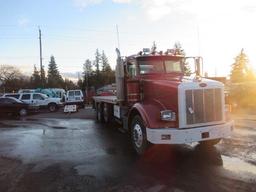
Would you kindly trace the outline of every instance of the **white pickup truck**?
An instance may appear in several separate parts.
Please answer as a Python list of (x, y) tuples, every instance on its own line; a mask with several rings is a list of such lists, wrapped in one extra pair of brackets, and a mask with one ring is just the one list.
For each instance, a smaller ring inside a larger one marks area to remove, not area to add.
[(60, 98), (51, 98), (43, 94), (39, 93), (6, 93), (8, 94), (4, 94), (3, 97), (12, 97), (20, 100), (26, 103), (27, 103), (32, 106), (37, 106), (40, 108), (48, 108), (50, 112), (52, 112), (56, 111), (59, 107), (63, 106), (63, 103), (62, 103)]

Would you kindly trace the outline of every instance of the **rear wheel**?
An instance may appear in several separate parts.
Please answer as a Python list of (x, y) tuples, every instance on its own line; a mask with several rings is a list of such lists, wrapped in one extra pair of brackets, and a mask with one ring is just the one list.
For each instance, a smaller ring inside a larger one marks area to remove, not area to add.
[(27, 114), (27, 109), (23, 108), (21, 110), (20, 108), (19, 115), (20, 116), (26, 116)]
[(98, 103), (96, 106), (96, 119), (97, 121), (102, 123), (103, 121), (103, 108), (101, 103)]
[(149, 144), (146, 137), (146, 129), (144, 124), (143, 121), (139, 115), (137, 115), (133, 117), (131, 125), (131, 137), (132, 145), (137, 154), (141, 155), (142, 154), (145, 152), (149, 145)]
[(51, 112), (55, 112), (57, 109), (57, 105), (54, 103), (50, 103), (48, 106), (49, 111)]
[(103, 106), (103, 114), (104, 122), (106, 123), (110, 123), (112, 119), (112, 105), (110, 104), (104, 103)]
[(217, 144), (222, 140), (220, 139), (215, 139), (211, 140), (201, 141), (200, 142), (199, 141), (200, 145), (205, 146), (213, 146)]

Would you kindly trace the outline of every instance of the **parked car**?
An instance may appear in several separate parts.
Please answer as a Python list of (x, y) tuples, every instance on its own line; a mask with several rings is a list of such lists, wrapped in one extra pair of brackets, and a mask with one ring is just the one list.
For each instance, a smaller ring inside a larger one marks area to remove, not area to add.
[(85, 104), (84, 106), (84, 96), (81, 90), (68, 90), (67, 93), (66, 101), (66, 105), (74, 104), (79, 106), (83, 108), (84, 108)]
[(39, 93), (12, 93), (8, 94), (4, 94), (3, 98), (4, 97), (12, 97), (20, 100), (30, 105), (31, 106), (39, 106), (39, 108), (48, 108), (50, 112), (52, 112), (56, 111), (59, 107), (63, 106), (63, 103), (62, 103), (60, 98), (51, 98), (46, 95)]
[(21, 101), (15, 98), (7, 98), (1, 97), (0, 100), (0, 114), (10, 114), (8, 113), (15, 115), (23, 116), (27, 115), (29, 109), (29, 105), (28, 104)]

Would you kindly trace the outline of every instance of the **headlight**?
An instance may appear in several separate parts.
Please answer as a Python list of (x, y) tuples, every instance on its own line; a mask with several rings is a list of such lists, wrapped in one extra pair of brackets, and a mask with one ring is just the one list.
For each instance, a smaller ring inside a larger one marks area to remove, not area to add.
[(161, 120), (168, 121), (176, 121), (176, 113), (171, 110), (165, 110), (160, 112), (161, 118)]

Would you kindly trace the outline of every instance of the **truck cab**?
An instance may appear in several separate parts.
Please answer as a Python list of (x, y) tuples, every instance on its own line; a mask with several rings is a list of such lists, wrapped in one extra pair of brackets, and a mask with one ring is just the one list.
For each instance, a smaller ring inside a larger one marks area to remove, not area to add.
[[(95, 97), (97, 113), (98, 118), (105, 122), (110, 119), (117, 119), (122, 123), (125, 130), (130, 133), (133, 146), (138, 155), (144, 153), (149, 143), (158, 144), (182, 144), (195, 142), (199, 142), (202, 144), (213, 145), (219, 142), (221, 138), (230, 136), (233, 126), (233, 121), (227, 122), (225, 116), (224, 86), (221, 82), (205, 79), (200, 76), (200, 70), (202, 67), (201, 57), (191, 57), (187, 58), (176, 50), (172, 51), (146, 53), (142, 52), (122, 59), (120, 56), (117, 61), (116, 78), (117, 96), (109, 98)], [(185, 70), (187, 59), (193, 60), (195, 68), (194, 75), (190, 76), (186, 76)]]

